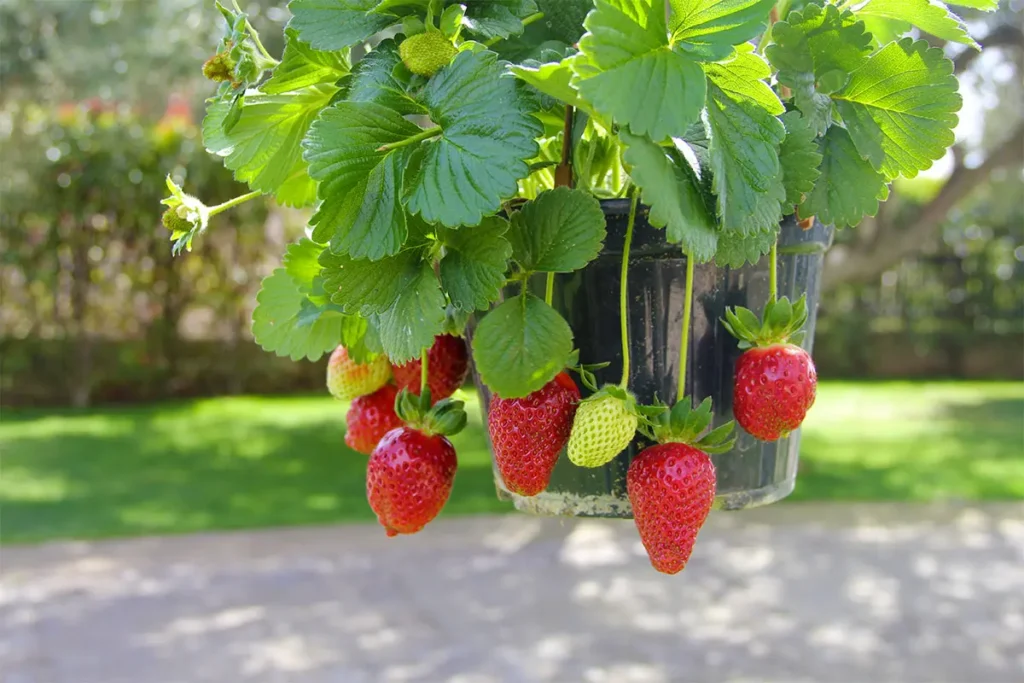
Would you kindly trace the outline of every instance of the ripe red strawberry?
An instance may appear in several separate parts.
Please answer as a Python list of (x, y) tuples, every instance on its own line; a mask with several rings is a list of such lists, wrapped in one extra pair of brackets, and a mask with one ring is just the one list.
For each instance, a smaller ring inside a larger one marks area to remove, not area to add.
[(374, 450), (368, 463), (367, 480), (367, 495), (369, 503), (388, 536), (416, 533), (437, 516), (449, 497), (457, 467), (457, 460), (454, 448), (447, 438), (441, 435), (430, 435), (410, 427), (399, 427), (387, 433)]
[(543, 491), (547, 486), (559, 455), (569, 438), (580, 393), (572, 378), (565, 372), (561, 372), (542, 388), (522, 398), (504, 399), (496, 396), (490, 404), (488, 426), (497, 466), (508, 490), (524, 496), (533, 496)]
[(446, 436), (455, 434), (465, 427), (466, 417), (462, 402), (446, 398), (431, 407), (429, 396), (418, 397), (402, 390), (395, 403), (395, 410), (407, 426), (398, 427), (385, 434), (370, 456), (367, 473), (367, 497), (370, 505), (389, 536), (417, 533), (440, 512), (449, 497), (457, 467), (456, 452)]
[(654, 568), (662, 573), (675, 574), (682, 570), (690, 557), (700, 529), (710, 512), (715, 496), (716, 477), (714, 468), (708, 455), (696, 447), (681, 443), (666, 443), (650, 447), (641, 452), (632, 462), (627, 473), (627, 489), (639, 535)]
[(763, 441), (775, 441), (799, 427), (815, 399), (817, 376), (811, 356), (798, 346), (804, 335), (802, 328), (808, 317), (806, 297), (802, 297), (793, 304), (785, 297), (769, 301), (765, 306), (763, 321), (748, 309), (737, 307), (726, 311), (723, 325), (739, 342), (740, 348), (747, 349), (737, 361), (733, 395), (733, 409), (737, 422), (750, 434)]
[(369, 456), (386, 433), (403, 425), (394, 408), (397, 390), (393, 385), (388, 384), (371, 395), (359, 397), (352, 401), (346, 416), (346, 425), (345, 442), (351, 449)]
[[(467, 346), (462, 338), (450, 335), (438, 335), (428, 353), (428, 385), (434, 402), (451, 396), (465, 381), (469, 370)], [(393, 366), (395, 381), (399, 389), (405, 389), (418, 396), (420, 390), (421, 370), (421, 361), (417, 359), (402, 365)]]
[(744, 430), (762, 441), (775, 441), (799, 427), (815, 400), (817, 379), (816, 371), (811, 357), (803, 348), (790, 344), (775, 344), (769, 346), (752, 348), (743, 353), (737, 362), (734, 387), (733, 408), (736, 420)]
[(391, 375), (391, 368), (386, 358), (380, 354), (367, 363), (359, 363), (352, 359), (344, 346), (338, 346), (330, 357), (327, 370), (327, 386), (330, 393), (340, 400), (351, 400), (360, 396), (372, 394), (386, 384)]
[(735, 438), (731, 436), (735, 425), (731, 421), (705, 433), (712, 423), (712, 401), (708, 397), (694, 410), (690, 398), (684, 398), (669, 411), (662, 413), (642, 428), (647, 436), (660, 444), (645, 449), (631, 462), (627, 475), (627, 492), (633, 508), (634, 520), (653, 567), (662, 573), (675, 574), (684, 568), (690, 556), (699, 531), (711, 508), (715, 497), (716, 475), (709, 453), (726, 453), (735, 445)]

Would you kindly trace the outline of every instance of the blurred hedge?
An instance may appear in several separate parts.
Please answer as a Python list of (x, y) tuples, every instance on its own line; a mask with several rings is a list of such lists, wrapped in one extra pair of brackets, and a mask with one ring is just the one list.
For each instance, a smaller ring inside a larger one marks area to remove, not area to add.
[[(60, 398), (80, 406), (90, 402), (93, 388), (113, 375), (138, 377), (140, 396), (166, 395), (181, 383), (189, 358), (188, 339), (217, 340), (231, 348), (248, 347), (249, 314), (260, 280), (277, 264), (275, 256), (292, 236), (280, 214), (269, 214), (265, 203), (251, 202), (218, 219), (214, 228), (196, 242), (195, 252), (172, 259), (168, 232), (160, 223), (160, 199), (166, 195), (166, 174), (201, 192), (212, 205), (246, 191), (219, 162), (202, 151), (188, 102), (173, 99), (162, 118), (149, 124), (128, 106), (97, 101), (69, 104), (54, 110), (28, 104), (7, 109), (19, 134), (3, 150), (12, 170), (0, 212), (0, 285), (3, 289), (0, 329), (4, 352), (0, 389), (6, 402), (31, 395), (50, 403)], [(153, 390), (152, 366), (160, 367), (163, 389)], [(121, 341), (129, 344), (115, 353), (101, 350)], [(57, 377), (41, 370), (54, 364), (62, 369)]]

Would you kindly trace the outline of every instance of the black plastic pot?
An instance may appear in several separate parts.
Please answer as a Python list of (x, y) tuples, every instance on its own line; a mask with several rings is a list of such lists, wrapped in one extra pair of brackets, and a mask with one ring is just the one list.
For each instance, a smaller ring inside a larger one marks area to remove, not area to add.
[[(665, 244), (664, 231), (650, 226), (643, 210), (637, 220), (630, 257), (628, 322), (630, 337), (631, 389), (645, 404), (656, 397), (674, 404), (685, 291), (685, 258), (676, 246)], [(732, 419), (732, 381), (735, 363), (740, 354), (736, 342), (719, 323), (727, 306), (741, 305), (760, 313), (769, 293), (767, 256), (757, 265), (734, 269), (707, 264), (696, 265), (687, 393), (698, 401), (710, 395), (714, 401), (716, 426)], [(553, 305), (571, 325), (582, 363), (610, 362), (610, 366), (598, 373), (599, 384), (619, 382), (622, 370), (619, 301), (621, 255), (628, 213), (628, 200), (608, 200), (601, 202), (608, 220), (608, 237), (601, 255), (580, 272), (556, 276)], [(575, 467), (563, 451), (546, 492), (530, 498), (507, 492), (496, 469), (495, 480), (500, 498), (513, 501), (517, 509), (533, 514), (630, 518), (632, 514), (626, 491), (626, 472), (632, 457), (647, 445), (641, 437), (608, 465), (594, 469)], [(734, 450), (713, 458), (717, 472), (716, 508), (739, 509), (772, 503), (787, 496), (795, 486), (800, 438), (799, 430), (776, 443), (761, 443), (741, 430)], [(783, 222), (779, 244), (778, 293), (794, 299), (807, 292), (810, 314), (804, 346), (809, 349), (813, 338), (824, 254), (832, 240), (832, 229), (817, 223), (805, 232), (790, 217)], [(491, 395), (475, 374), (485, 417)], [(530, 284), (534, 292), (543, 297), (544, 279), (540, 277)]]

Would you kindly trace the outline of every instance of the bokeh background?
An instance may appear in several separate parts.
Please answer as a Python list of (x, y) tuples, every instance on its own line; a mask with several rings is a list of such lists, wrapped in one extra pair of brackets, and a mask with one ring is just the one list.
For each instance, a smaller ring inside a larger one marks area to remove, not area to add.
[[(260, 280), (276, 267), (284, 245), (302, 233), (304, 214), (255, 201), (219, 217), (191, 253), (173, 259), (160, 215), (167, 173), (212, 205), (244, 191), (204, 149), (199, 130), (204, 98), (213, 92), (199, 70), (222, 34), (222, 19), (207, 0), (0, 0), (0, 404), (0, 539), (6, 548), (44, 542), (373, 520), (364, 498), (365, 459), (343, 446), (345, 405), (328, 398), (323, 387), (324, 361), (295, 363), (266, 354), (252, 343), (248, 322)], [(1014, 1), (989, 14), (964, 10), (984, 54), (946, 44), (963, 84), (965, 102), (955, 148), (928, 173), (898, 183), (878, 216), (839, 234), (828, 258), (815, 352), (821, 382), (819, 398), (805, 426), (797, 490), (779, 509), (870, 502), (937, 504), (1024, 500), (1024, 39), (1021, 3)], [(481, 419), (473, 392), (463, 390), (472, 422), (456, 440), (461, 465), (455, 490), (443, 517), (511, 511), (495, 498)], [(287, 12), (280, 1), (245, 0), (270, 52), (279, 53)], [(739, 571), (721, 547), (719, 573)], [(627, 674), (585, 680), (663, 680), (652, 675), (630, 678)], [(449, 680), (438, 674), (394, 680)], [(217, 680), (251, 680), (237, 671)], [(322, 680), (393, 680), (352, 676)]]

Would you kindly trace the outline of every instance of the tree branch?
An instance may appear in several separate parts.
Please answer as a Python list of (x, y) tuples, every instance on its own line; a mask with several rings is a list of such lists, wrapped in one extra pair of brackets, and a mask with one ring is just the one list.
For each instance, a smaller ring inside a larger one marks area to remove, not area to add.
[(987, 180), (992, 171), (1024, 162), (1024, 123), (1020, 123), (1010, 138), (987, 157), (981, 165), (971, 169), (960, 162), (934, 199), (923, 207), (915, 219), (905, 229), (898, 229), (888, 221), (882, 219), (876, 223), (877, 236), (871, 245), (862, 245), (861, 249), (837, 248), (830, 252), (825, 271), (824, 286), (826, 290), (847, 282), (863, 282), (876, 278), (908, 256), (918, 252), (934, 238), (936, 230), (956, 204), (969, 195), (979, 185)]

